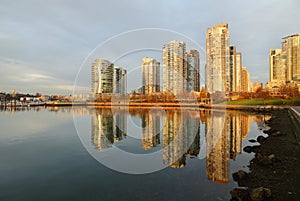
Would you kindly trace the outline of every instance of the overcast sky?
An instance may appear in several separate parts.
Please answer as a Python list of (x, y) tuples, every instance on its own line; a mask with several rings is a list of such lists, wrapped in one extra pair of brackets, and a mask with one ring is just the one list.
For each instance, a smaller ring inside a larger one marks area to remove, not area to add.
[[(100, 44), (121, 33), (136, 29), (155, 28), (177, 32), (193, 40), (203, 48), (200, 53), (205, 49), (205, 36), (207, 28), (223, 22), (229, 23), (229, 27), (232, 45), (236, 45), (238, 50), (242, 52), (243, 65), (248, 68), (253, 82), (267, 82), (269, 75), (268, 56), (270, 48), (280, 48), (282, 37), (300, 32), (300, 0), (256, 0), (250, 1), (232, 0), (228, 1), (218, 0), (197, 1), (193, 0), (153, 0), (149, 1), (143, 0), (111, 0), (107, 1), (99, 0), (88, 1), (70, 0), (0, 0), (0, 91), (8, 91), (13, 88), (18, 92), (71, 94), (75, 79), (81, 65), (90, 53)], [(132, 70), (129, 80), (140, 81), (140, 72)], [(119, 61), (118, 65), (129, 65), (134, 66), (142, 61), (131, 61), (129, 56), (124, 64)], [(78, 87), (84, 89), (90, 87), (90, 83), (80, 82)], [(78, 76), (89, 76), (81, 80), (90, 80), (89, 74), (79, 73)], [(201, 61), (202, 68), (205, 63), (205, 55), (201, 54)], [(160, 34), (153, 34), (153, 40), (158, 38)], [(96, 52), (93, 57), (104, 57)], [(163, 44), (156, 44), (155, 48), (161, 48)], [(85, 64), (84, 68), (90, 69), (90, 64)], [(161, 61), (161, 57), (157, 53), (157, 60)], [(151, 42), (152, 36), (146, 34)], [(117, 54), (115, 59), (122, 56)], [(113, 50), (119, 47), (114, 45)], [(142, 48), (153, 48), (138, 46)]]

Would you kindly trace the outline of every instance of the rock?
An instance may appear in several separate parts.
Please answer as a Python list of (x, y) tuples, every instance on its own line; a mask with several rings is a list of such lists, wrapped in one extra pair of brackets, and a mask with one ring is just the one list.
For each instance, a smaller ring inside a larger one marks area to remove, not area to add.
[(274, 154), (270, 154), (268, 157), (270, 161), (274, 162), (275, 160), (275, 155)]
[(261, 144), (266, 141), (267, 138), (266, 138), (262, 136), (258, 136), (257, 138), (257, 142), (259, 142)]
[(232, 199), (230, 200), (235, 201), (250, 201), (251, 199), (250, 200), (250, 195), (248, 191), (246, 189), (236, 188), (230, 191), (230, 192)]
[(276, 155), (272, 154), (269, 156), (263, 156), (262, 154), (258, 153), (255, 155), (255, 159), (258, 164), (263, 166), (267, 166), (273, 164), (273, 163), (275, 160), (275, 156)]
[(250, 139), (249, 142), (254, 143), (256, 143), (258, 141), (254, 139)]
[(252, 151), (252, 147), (251, 146), (248, 146), (244, 147), (243, 151), (247, 153), (251, 153)]
[(278, 131), (274, 133), (272, 133), (272, 136), (278, 137), (276, 136), (282, 136), (283, 134)]
[(270, 160), (268, 156), (264, 156), (261, 161), (261, 164), (265, 166), (267, 166), (272, 164), (272, 160)]
[(239, 171), (233, 174), (233, 177), (234, 181), (244, 180), (248, 178), (248, 173), (242, 170), (239, 170)]
[(256, 188), (251, 191), (250, 196), (253, 201), (261, 201), (268, 200), (270, 199), (272, 194), (271, 195), (271, 190), (267, 188), (259, 187), (261, 188)]

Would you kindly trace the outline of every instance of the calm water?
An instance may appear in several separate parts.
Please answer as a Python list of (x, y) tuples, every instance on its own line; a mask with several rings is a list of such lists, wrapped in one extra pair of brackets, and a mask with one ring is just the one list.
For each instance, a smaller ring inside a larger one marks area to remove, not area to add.
[[(165, 111), (160, 109), (143, 110), (68, 108), (40, 109), (36, 108), (19, 111), (0, 111), (0, 200), (104, 200), (230, 200), (230, 190), (237, 186), (232, 179), (232, 173), (240, 169), (247, 169), (247, 165), (253, 156), (242, 151), (243, 147), (251, 144), (247, 141), (262, 134), (261, 129), (265, 127), (264, 120), (269, 117), (261, 115), (255, 116), (243, 113), (234, 113), (206, 110), (200, 111), (178, 110), (169, 110)], [(139, 174), (147, 171), (147, 174)]]

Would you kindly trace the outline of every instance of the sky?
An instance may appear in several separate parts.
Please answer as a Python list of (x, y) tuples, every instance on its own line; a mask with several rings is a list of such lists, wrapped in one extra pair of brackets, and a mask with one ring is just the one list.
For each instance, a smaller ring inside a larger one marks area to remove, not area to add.
[(242, 54), (243, 66), (247, 67), (253, 82), (267, 82), (269, 78), (269, 50), (281, 47), (282, 38), (289, 35), (300, 33), (300, 0), (256, 0), (250, 1), (232, 0), (228, 1), (220, 0), (164, 0), (130, 0), (116, 1), (92, 0), (88, 1), (78, 0), (0, 0), (0, 91), (8, 92), (11, 88), (20, 93), (65, 94), (72, 94), (75, 82), (77, 91), (88, 91), (90, 86), (90, 70), (92, 60), (98, 57), (111, 59), (129, 71), (128, 77), (129, 91), (135, 86), (131, 82), (140, 83), (141, 77), (139, 66), (142, 57), (154, 55), (158, 61), (162, 61), (160, 51), (164, 43), (177, 37), (192, 41), (189, 49), (196, 43), (201, 55), (201, 74), (204, 78), (205, 52), (205, 37), (207, 28), (225, 22), (229, 23), (230, 39), (231, 45), (235, 45)]

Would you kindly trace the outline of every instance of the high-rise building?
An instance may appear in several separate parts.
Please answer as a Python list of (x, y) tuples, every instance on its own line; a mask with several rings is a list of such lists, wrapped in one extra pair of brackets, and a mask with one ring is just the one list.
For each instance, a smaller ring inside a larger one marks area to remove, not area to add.
[(285, 52), (282, 51), (282, 49), (278, 49), (272, 50), (271, 48), (269, 56), (270, 68), (270, 82), (275, 83), (275, 82), (283, 84), (285, 84), (287, 80), (287, 75), (286, 58), (287, 56)]
[(107, 60), (98, 58), (92, 64), (92, 94), (113, 93), (126, 94), (126, 70), (120, 67), (114, 66), (114, 64)]
[(199, 92), (200, 90), (200, 56), (198, 51), (196, 50), (191, 50), (186, 53), (187, 65), (187, 79), (186, 77), (187, 85), (187, 90), (190, 91), (195, 91)]
[(127, 70), (123, 69), (121, 71), (122, 77), (121, 84), (122, 82), (121, 86), (121, 90), (120, 93), (122, 94), (126, 94), (127, 92)]
[(229, 46), (230, 42), (230, 37), (227, 23), (223, 23), (225, 24), (220, 24), (208, 29), (206, 35), (206, 88), (209, 93), (213, 93), (218, 91), (223, 92), (230, 90), (230, 81), (229, 77), (230, 65), (230, 50)]
[(300, 81), (300, 34), (294, 34), (296, 35), (291, 35), (283, 38), (282, 47), (282, 51), (286, 53), (286, 54), (287, 76), (289, 81)]
[(186, 77), (187, 73), (186, 62), (185, 54), (186, 50), (186, 45), (184, 42), (180, 42), (175, 40), (173, 40), (163, 46), (163, 91), (170, 91), (174, 93), (174, 95), (177, 95), (182, 93), (186, 91)]
[(92, 94), (109, 93), (113, 93), (113, 74), (114, 68), (112, 63), (107, 60), (103, 59), (96, 59), (92, 64)]
[(236, 47), (234, 46), (230, 46), (230, 62), (229, 79), (229, 90), (232, 91), (236, 91), (236, 81), (237, 83), (236, 79), (237, 77), (236, 70), (236, 52), (237, 54), (236, 49)]
[(234, 46), (230, 46), (230, 60), (229, 79), (229, 90), (233, 92), (240, 92), (241, 90), (241, 70), (242, 66), (241, 53), (236, 51), (236, 47)]
[(242, 73), (240, 74), (242, 74), (241, 78), (242, 76), (241, 82), (242, 80), (241, 85), (242, 83), (241, 88), (241, 92), (252, 92), (252, 83), (250, 79), (250, 75), (249, 72), (248, 72), (246, 67), (242, 67)]
[(150, 58), (143, 58), (142, 63), (142, 85), (143, 85), (142, 89), (142, 93), (145, 94), (149, 94), (157, 92), (161, 91), (160, 90), (160, 63), (155, 60), (156, 59)]
[(113, 93), (116, 94), (126, 94), (126, 70), (120, 67), (116, 66), (114, 66), (113, 83)]
[(242, 56), (241, 52), (236, 52), (236, 92), (240, 92), (241, 91), (242, 83), (242, 74), (241, 76), (242, 72)]

